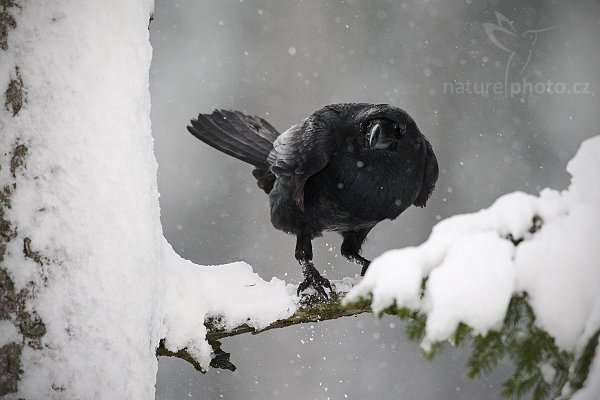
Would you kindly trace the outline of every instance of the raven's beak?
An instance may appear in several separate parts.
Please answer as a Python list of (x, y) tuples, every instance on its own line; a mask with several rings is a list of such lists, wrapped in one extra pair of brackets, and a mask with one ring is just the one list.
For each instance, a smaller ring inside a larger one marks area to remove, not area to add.
[(369, 132), (368, 142), (370, 148), (375, 148), (382, 130), (382, 129), (379, 123), (375, 123), (371, 128)]

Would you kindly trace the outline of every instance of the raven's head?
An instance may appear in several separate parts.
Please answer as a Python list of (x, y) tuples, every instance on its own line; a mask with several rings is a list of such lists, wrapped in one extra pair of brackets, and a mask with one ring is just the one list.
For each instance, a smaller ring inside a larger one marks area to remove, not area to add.
[[(347, 103), (328, 105), (318, 112), (320, 121), (326, 126), (326, 130), (333, 133), (337, 147), (337, 153), (351, 154), (353, 159), (359, 160), (356, 165), (360, 168), (366, 162), (379, 166), (378, 173), (384, 169), (394, 165), (382, 161), (391, 159), (402, 160), (406, 165), (402, 173), (413, 171), (418, 175), (422, 173), (422, 181), (416, 184), (421, 187), (413, 204), (420, 207), (425, 205), (433, 190), (438, 177), (438, 163), (431, 145), (420, 131), (415, 122), (407, 112), (397, 107), (386, 104)], [(408, 164), (413, 164), (414, 169)]]
[(359, 107), (353, 115), (353, 131), (354, 141), (359, 147), (364, 149), (397, 151), (402, 146), (408, 144), (413, 144), (420, 135), (420, 132), (412, 118), (402, 109), (387, 104), (373, 105), (367, 104), (357, 105)]

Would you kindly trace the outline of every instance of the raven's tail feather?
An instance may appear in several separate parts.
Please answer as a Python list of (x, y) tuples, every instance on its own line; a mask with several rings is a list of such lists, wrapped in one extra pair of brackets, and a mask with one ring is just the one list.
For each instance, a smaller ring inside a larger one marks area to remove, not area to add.
[(269, 194), (271, 190), (276, 177), (268, 169), (267, 157), (273, 148), (273, 142), (280, 134), (264, 119), (254, 116), (249, 116), (238, 111), (215, 110), (212, 114), (200, 114), (197, 119), (191, 121), (191, 126), (187, 127), (188, 131), (197, 138), (214, 148), (222, 152), (257, 167), (253, 172), (259, 187)]

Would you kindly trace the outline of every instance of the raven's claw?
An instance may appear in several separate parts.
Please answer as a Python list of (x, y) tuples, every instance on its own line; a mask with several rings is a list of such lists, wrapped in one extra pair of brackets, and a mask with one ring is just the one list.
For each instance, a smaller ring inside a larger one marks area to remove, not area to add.
[(300, 296), (300, 293), (310, 287), (316, 290), (319, 295), (326, 300), (330, 299), (325, 290), (326, 288), (333, 292), (333, 288), (329, 280), (321, 276), (311, 263), (310, 264), (306, 263), (308, 264), (303, 265), (303, 272), (305, 277), (304, 281), (299, 284), (297, 291), (297, 295)]
[(371, 262), (367, 260), (363, 265), (362, 269), (361, 270), (361, 276), (364, 276), (366, 272), (369, 267), (370, 263)]

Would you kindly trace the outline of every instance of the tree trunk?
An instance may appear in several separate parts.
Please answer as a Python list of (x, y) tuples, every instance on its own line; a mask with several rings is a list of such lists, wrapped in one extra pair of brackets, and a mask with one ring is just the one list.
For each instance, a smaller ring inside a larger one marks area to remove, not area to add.
[(40, 1), (0, 0), (0, 394), (14, 399), (153, 398), (157, 367), (155, 351), (160, 339), (161, 248), (162, 234), (160, 226), (156, 172), (149, 118), (150, 102), (148, 77), (151, 55), (147, 25), (152, 1)]

